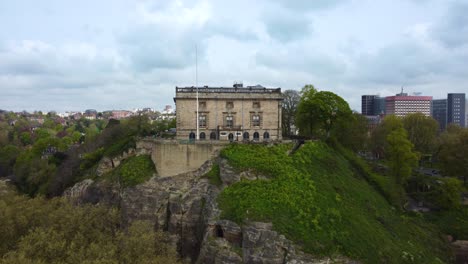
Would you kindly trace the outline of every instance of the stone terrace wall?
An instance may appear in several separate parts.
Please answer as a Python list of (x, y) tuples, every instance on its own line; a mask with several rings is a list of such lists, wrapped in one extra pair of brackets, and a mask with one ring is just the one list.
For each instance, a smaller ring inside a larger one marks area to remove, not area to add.
[(219, 152), (228, 142), (200, 142), (188, 144), (181, 143), (177, 141), (158, 140), (150, 139), (144, 139), (137, 142), (137, 152), (141, 151), (150, 152), (153, 161), (156, 166), (157, 172), (160, 177), (168, 177), (197, 170), (207, 161), (217, 156)]

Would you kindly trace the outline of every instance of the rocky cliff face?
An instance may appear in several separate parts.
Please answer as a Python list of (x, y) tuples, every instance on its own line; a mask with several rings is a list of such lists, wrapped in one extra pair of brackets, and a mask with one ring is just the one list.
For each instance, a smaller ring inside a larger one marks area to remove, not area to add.
[[(114, 185), (103, 182), (94, 182), (90, 180), (85, 180), (77, 184), (66, 192), (66, 196), (76, 203), (103, 203), (120, 207), (124, 224), (128, 224), (136, 220), (147, 220), (154, 223), (155, 228), (167, 231), (171, 236), (171, 242), (176, 246), (181, 257), (193, 263), (329, 263), (330, 259), (326, 258), (319, 259), (307, 254), (302, 253), (290, 240), (272, 230), (272, 225), (268, 223), (250, 223), (240, 226), (230, 221), (219, 219), (220, 213), (217, 204), (216, 199), (222, 188), (238, 181), (242, 178), (249, 179), (263, 178), (250, 172), (238, 173), (224, 160), (218, 158), (208, 161), (196, 171), (169, 177), (156, 176), (142, 184), (129, 188), (121, 189)], [(202, 177), (211, 169), (214, 162), (220, 164), (221, 178), (223, 184), (221, 188), (211, 185), (208, 180)], [(333, 259), (332, 263), (355, 263), (345, 258)]]

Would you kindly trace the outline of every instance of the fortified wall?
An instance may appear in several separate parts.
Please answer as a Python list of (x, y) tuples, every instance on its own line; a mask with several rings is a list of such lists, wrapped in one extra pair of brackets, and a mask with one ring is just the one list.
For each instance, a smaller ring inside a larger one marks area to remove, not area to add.
[(143, 150), (151, 154), (152, 160), (156, 166), (157, 172), (160, 177), (168, 177), (197, 170), (207, 161), (217, 156), (220, 150), (228, 144), (228, 142), (213, 141), (197, 142), (193, 143), (165, 140), (143, 139), (138, 141), (136, 146), (138, 150)]

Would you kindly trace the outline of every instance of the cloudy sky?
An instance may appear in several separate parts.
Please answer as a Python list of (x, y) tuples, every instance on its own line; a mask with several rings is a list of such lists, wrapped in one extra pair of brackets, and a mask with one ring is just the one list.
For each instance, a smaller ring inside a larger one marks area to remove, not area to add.
[(360, 94), (391, 95), (399, 91), (402, 85), (408, 93), (419, 92), (442, 99), (449, 92), (468, 92), (468, 0), (240, 0), (235, 1), (207, 0), (148, 1), (138, 0), (82, 0), (78, 1), (58, 0), (0, 0), (0, 109), (56, 111), (94, 109), (101, 110), (149, 107), (160, 109), (167, 104), (172, 104), (176, 86), (191, 86), (195, 84), (195, 47), (198, 46), (198, 85), (230, 86), (236, 81), (249, 85), (260, 84), (264, 86), (298, 90), (306, 84), (314, 84), (318, 89), (333, 91), (347, 100), (353, 109), (360, 110)]

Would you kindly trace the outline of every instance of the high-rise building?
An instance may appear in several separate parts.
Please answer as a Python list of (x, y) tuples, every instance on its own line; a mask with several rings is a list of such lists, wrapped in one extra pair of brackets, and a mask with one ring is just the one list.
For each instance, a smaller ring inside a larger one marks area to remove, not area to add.
[(427, 116), (431, 116), (431, 108), (432, 96), (409, 96), (405, 93), (401, 93), (394, 96), (390, 96), (385, 98), (386, 104), (386, 114), (391, 116), (391, 114), (402, 117), (412, 113), (421, 113)]
[(386, 110), (386, 104), (385, 97), (376, 97), (374, 100), (374, 105), (373, 103), (374, 109), (373, 111), (374, 115), (384, 115)]
[(466, 101), (465, 104), (465, 127), (467, 127), (468, 129), (468, 100), (464, 100)]
[(361, 106), (361, 111), (362, 115), (370, 116), (374, 115), (374, 101), (377, 96), (375, 95), (362, 95)]
[(362, 115), (369, 116), (375, 116), (385, 114), (385, 98), (377, 95), (362, 95), (361, 106), (361, 111)]
[(465, 127), (465, 106), (466, 102), (464, 93), (449, 93), (447, 99), (447, 124), (457, 124), (462, 127)]
[(439, 123), (439, 127), (441, 131), (445, 130), (447, 123), (447, 99), (436, 99), (432, 101), (432, 117)]

